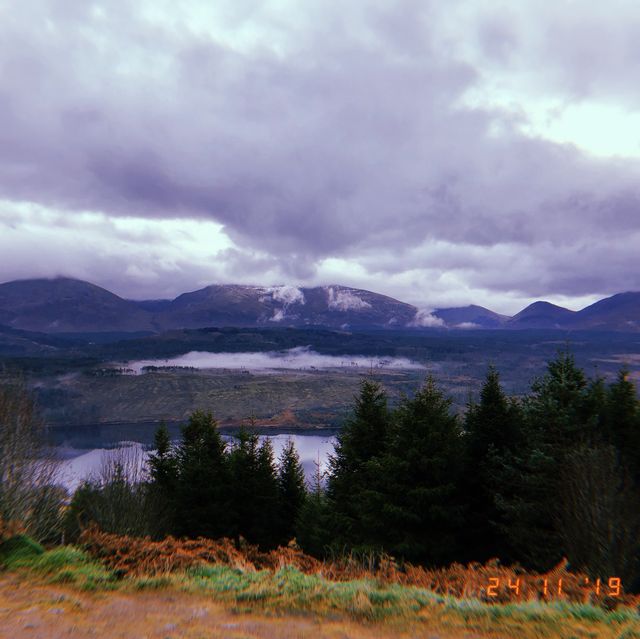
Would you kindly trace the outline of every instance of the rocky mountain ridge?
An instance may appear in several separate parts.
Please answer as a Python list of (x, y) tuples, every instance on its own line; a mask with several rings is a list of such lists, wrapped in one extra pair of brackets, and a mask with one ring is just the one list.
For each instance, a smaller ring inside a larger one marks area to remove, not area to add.
[(621, 293), (601, 300), (579, 311), (574, 311), (542, 301), (534, 302), (511, 318), (477, 305), (437, 309), (429, 311), (375, 292), (338, 285), (312, 287), (278, 286), (214, 285), (180, 295), (172, 300), (127, 300), (91, 283), (67, 278), (10, 281), (0, 285), (0, 324), (11, 328), (46, 333), (101, 332), (160, 332), (176, 328), (200, 328), (214, 326), (289, 326), (294, 327), (317, 326), (343, 330), (416, 328), (451, 329), (544, 329), (640, 331), (640, 292)]

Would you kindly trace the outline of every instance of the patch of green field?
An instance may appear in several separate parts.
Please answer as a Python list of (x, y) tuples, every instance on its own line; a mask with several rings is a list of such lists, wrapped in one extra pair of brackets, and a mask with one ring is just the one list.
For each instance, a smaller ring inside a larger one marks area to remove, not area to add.
[[(214, 371), (161, 371), (135, 376), (95, 377), (78, 374), (45, 381), (50, 395), (55, 392), (59, 406), (47, 406), (46, 402), (39, 401), (49, 423), (78, 424), (125, 422), (129, 423), (166, 421), (173, 422), (184, 420), (196, 409), (211, 411), (222, 424), (235, 425), (252, 416), (268, 425), (279, 426), (283, 420), (289, 425), (316, 428), (337, 426), (350, 407), (365, 372), (292, 372), (272, 374), (243, 374)], [(393, 396), (415, 389), (425, 377), (425, 372), (401, 371), (378, 376)]]

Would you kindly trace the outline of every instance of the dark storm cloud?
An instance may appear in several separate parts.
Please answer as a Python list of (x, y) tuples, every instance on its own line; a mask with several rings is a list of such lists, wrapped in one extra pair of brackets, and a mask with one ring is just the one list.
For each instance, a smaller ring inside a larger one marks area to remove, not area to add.
[[(217, 13), (186, 18), (188, 4), (27, 0), (0, 11), (0, 199), (34, 202), (63, 212), (68, 219), (83, 209), (116, 216), (207, 218), (221, 222), (238, 248), (224, 254), (230, 271), (249, 277), (272, 268), (298, 281), (310, 280), (322, 258), (339, 257), (366, 264), (370, 273), (415, 269), (459, 271), (468, 282), (487, 291), (518, 291), (524, 295), (604, 293), (639, 285), (633, 264), (612, 254), (628, 255), (640, 225), (638, 162), (594, 159), (572, 147), (523, 136), (518, 126), (523, 115), (511, 109), (469, 107), (463, 98), (495, 69), (511, 69), (532, 82), (580, 98), (602, 90), (634, 100), (627, 73), (616, 65), (640, 66), (640, 50), (632, 4), (614, 3), (621, 13), (613, 20), (577, 2), (535, 12), (536, 2), (523, 3), (521, 9), (486, 10), (455, 32), (455, 10), (469, 3), (401, 2), (326, 2), (292, 3), (286, 10), (255, 2), (220, 3)], [(463, 54), (460, 42), (477, 43), (475, 54)], [(241, 45), (242, 39), (256, 32), (258, 45)], [(432, 253), (428, 248), (436, 241), (446, 248)], [(604, 270), (593, 259), (608, 256)]]

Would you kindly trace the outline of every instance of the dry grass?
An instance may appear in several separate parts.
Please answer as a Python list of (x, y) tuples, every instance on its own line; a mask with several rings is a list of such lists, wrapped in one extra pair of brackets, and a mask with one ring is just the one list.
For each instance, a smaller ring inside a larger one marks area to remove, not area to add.
[(114, 535), (102, 532), (95, 528), (89, 528), (81, 535), (80, 544), (90, 555), (121, 575), (155, 575), (169, 573), (182, 572), (188, 569), (209, 564), (227, 566), (247, 572), (253, 572), (264, 569), (275, 570), (285, 566), (295, 567), (308, 574), (317, 574), (321, 572), (322, 563), (292, 546), (269, 552), (262, 552), (255, 546), (248, 544), (243, 545), (242, 549), (237, 549), (233, 542), (226, 538), (215, 540), (200, 538), (193, 540), (179, 540), (170, 536), (161, 541), (152, 541), (148, 538)]
[[(636, 610), (622, 605), (616, 610), (571, 601), (525, 601), (506, 603), (484, 603), (478, 598), (457, 598), (401, 583), (424, 581), (441, 590), (458, 591), (472, 574), (481, 582), (484, 574), (499, 567), (452, 567), (446, 571), (400, 570), (391, 560), (372, 571), (353, 558), (328, 565), (307, 557), (294, 547), (263, 554), (249, 546), (238, 550), (228, 541), (197, 540), (188, 542), (171, 539), (160, 542), (104, 535), (94, 530), (85, 533), (84, 544), (92, 554), (70, 546), (44, 551), (24, 537), (9, 556), (0, 561), (9, 570), (0, 576), (0, 638), (29, 637), (234, 637), (367, 637), (433, 637), (439, 639), (485, 638), (556, 639), (640, 639), (640, 618)], [(327, 580), (328, 574), (342, 581)], [(349, 579), (358, 573), (363, 578)]]
[(622, 604), (629, 606), (640, 606), (640, 597), (624, 593), (621, 587), (618, 596), (610, 596), (616, 591), (609, 587), (608, 580), (603, 580), (596, 594), (596, 584), (584, 574), (570, 572), (565, 561), (546, 573), (528, 573), (517, 567), (501, 566), (497, 560), (484, 564), (454, 565), (439, 569), (427, 569), (409, 564), (399, 565), (390, 557), (384, 555), (375, 561), (367, 561), (349, 555), (334, 561), (320, 561), (304, 553), (293, 544), (268, 552), (262, 552), (255, 546), (244, 544), (239, 550), (230, 539), (213, 540), (202, 538), (194, 540), (179, 540), (169, 536), (161, 541), (108, 534), (92, 528), (84, 531), (80, 542), (89, 554), (120, 575), (155, 575), (181, 572), (206, 565), (223, 565), (246, 572), (265, 570), (276, 571), (284, 567), (292, 567), (307, 575), (316, 575), (332, 581), (370, 580), (385, 585), (393, 584), (422, 588), (438, 595), (469, 599), (475, 599), (489, 603), (507, 603), (529, 601), (556, 601), (599, 605), (610, 610)]

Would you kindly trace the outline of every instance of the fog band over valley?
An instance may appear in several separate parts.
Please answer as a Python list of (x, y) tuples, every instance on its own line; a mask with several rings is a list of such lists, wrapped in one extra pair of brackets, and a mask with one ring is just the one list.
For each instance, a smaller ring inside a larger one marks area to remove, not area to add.
[(311, 350), (310, 347), (295, 347), (282, 352), (265, 352), (217, 353), (193, 351), (174, 358), (141, 360), (129, 363), (125, 366), (138, 374), (142, 373), (145, 367), (191, 367), (199, 369), (232, 369), (269, 371), (267, 370), (290, 369), (294, 370), (307, 369), (323, 369), (343, 367), (368, 369), (377, 368), (405, 370), (412, 369), (425, 369), (423, 365), (405, 358), (384, 358), (359, 355), (348, 355), (338, 356), (324, 355)]

